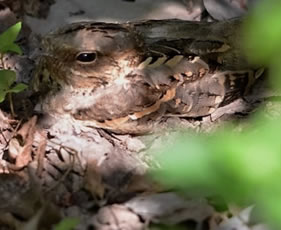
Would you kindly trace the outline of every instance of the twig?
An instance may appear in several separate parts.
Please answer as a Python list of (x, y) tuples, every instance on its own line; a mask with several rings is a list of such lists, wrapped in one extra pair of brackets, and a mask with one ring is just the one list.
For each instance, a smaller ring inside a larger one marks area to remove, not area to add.
[(8, 93), (10, 107), (12, 116), (13, 116), (14, 119), (15, 117), (14, 106), (13, 105), (12, 94), (10, 93)]
[(36, 174), (40, 177), (41, 177), (43, 172), (44, 166), (44, 158), (46, 149), (47, 141), (47, 137), (46, 133), (42, 130), (38, 130), (39, 134), (41, 137), (41, 139), (36, 152), (36, 156), (38, 164), (37, 170)]
[(0, 62), (2, 63), (0, 63), (3, 69), (5, 69), (4, 66), (3, 53), (0, 53)]
[[(66, 171), (59, 179), (58, 181), (53, 184), (50, 188), (48, 188), (46, 192), (48, 193), (50, 192), (59, 186), (65, 179), (69, 173), (70, 173), (74, 166), (75, 158), (75, 154), (71, 153), (73, 154), (70, 154), (71, 158), (71, 164)], [(63, 148), (64, 150), (64, 147), (60, 147)], [(77, 151), (74, 152), (77, 153)]]

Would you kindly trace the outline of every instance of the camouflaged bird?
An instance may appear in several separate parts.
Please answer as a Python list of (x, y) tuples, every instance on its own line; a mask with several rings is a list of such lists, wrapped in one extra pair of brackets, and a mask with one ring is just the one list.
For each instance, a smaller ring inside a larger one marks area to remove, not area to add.
[(88, 126), (98, 127), (121, 133), (141, 133), (153, 131), (161, 119), (167, 116), (200, 117), (209, 115), (219, 107), (224, 105), (245, 94), (259, 75), (259, 71), (249, 65), (242, 53), (239, 41), (241, 35), (239, 31), (241, 24), (240, 19), (217, 22), (194, 22), (174, 20), (153, 20), (120, 24), (91, 22), (81, 22), (68, 25), (49, 34), (42, 40), (41, 54), (33, 81), (33, 89), (42, 93), (41, 107), (42, 111), (54, 117), (68, 115)]

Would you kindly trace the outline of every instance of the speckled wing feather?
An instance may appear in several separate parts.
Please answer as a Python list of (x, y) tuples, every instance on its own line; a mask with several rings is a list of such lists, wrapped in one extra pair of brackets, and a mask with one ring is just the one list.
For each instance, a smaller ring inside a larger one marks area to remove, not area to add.
[(249, 65), (243, 54), (239, 40), (241, 22), (240, 18), (221, 22), (192, 22), (177, 20), (154, 20), (120, 24), (108, 23), (86, 22), (72, 24), (47, 35), (42, 44), (43, 54), (39, 60), (33, 83), (34, 89), (42, 92), (47, 87), (41, 103), (43, 112), (56, 116), (67, 114), (89, 126), (104, 128), (115, 132), (128, 133), (139, 133), (153, 131), (162, 117), (169, 116), (197, 117), (209, 115), (220, 106), (227, 104), (247, 92), (257, 77), (256, 68)]

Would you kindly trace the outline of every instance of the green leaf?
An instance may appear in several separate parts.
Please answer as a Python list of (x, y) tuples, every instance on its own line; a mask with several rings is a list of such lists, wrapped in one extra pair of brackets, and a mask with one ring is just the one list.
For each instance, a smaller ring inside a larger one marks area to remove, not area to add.
[(173, 225), (157, 224), (150, 224), (149, 229), (150, 230), (184, 230), (185, 228), (185, 230), (188, 228), (185, 226)]
[(21, 49), (17, 44), (13, 43), (7, 45), (2, 49), (0, 48), (1, 53), (4, 53), (8, 51), (11, 51), (21, 55), (22, 53)]
[(21, 29), (23, 23), (19, 22), (12, 26), (0, 35), (0, 52), (3, 53), (8, 52), (6, 51), (11, 51), (15, 52), (19, 54), (22, 54), (22, 52), (19, 46), (15, 44), (14, 43)]
[(22, 91), (27, 88), (27, 85), (20, 83), (11, 88), (10, 88), (13, 83), (14, 83), (16, 78), (16, 74), (14, 71), (8, 70), (1, 70), (0, 73), (0, 103), (3, 102), (7, 93), (17, 93)]
[(28, 87), (28, 86), (22, 83), (18, 83), (17, 85), (7, 91), (10, 92), (17, 93), (22, 91)]
[(16, 73), (14, 71), (8, 70), (1, 70), (0, 73), (0, 91), (4, 91), (9, 90), (10, 87), (14, 82), (16, 78)]
[(228, 210), (228, 206), (226, 202), (222, 197), (215, 195), (211, 196), (207, 198), (209, 204), (213, 206), (214, 207), (216, 211), (221, 212), (227, 211)]
[(245, 38), (245, 42), (244, 46), (247, 54), (254, 63), (261, 64), (266, 64), (271, 63), (271, 60), (279, 56), (281, 49), (281, 28), (280, 24), (281, 18), (281, 5), (279, 0), (268, 0), (262, 2), (255, 8), (245, 24), (244, 30)]
[(0, 103), (2, 103), (5, 99), (7, 92), (9, 89), (11, 85), (12, 85), (16, 78), (16, 73), (10, 70), (1, 70), (0, 73)]
[(2, 103), (5, 99), (5, 97), (7, 93), (3, 91), (0, 91), (0, 103)]
[(60, 222), (60, 223), (55, 226), (54, 230), (71, 230), (75, 228), (79, 223), (79, 220), (76, 218), (65, 218), (65, 219)]
[[(200, 191), (197, 188), (203, 184), (207, 187), (211, 186), (217, 180), (211, 165), (210, 160), (211, 153), (207, 147), (208, 141), (204, 136), (196, 137), (189, 135), (180, 135), (174, 143), (174, 144), (169, 146), (165, 146), (158, 156), (158, 160), (163, 168), (163, 170), (157, 171), (152, 172), (157, 179), (168, 186), (172, 186), (186, 190), (191, 194), (202, 195), (210, 195), (209, 191), (205, 194), (204, 190)], [(203, 141), (204, 145), (201, 145)]]

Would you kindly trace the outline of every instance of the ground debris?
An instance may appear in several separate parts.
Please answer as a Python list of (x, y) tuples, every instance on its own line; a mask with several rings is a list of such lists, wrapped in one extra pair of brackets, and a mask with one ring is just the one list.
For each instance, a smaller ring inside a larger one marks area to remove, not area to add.
[(11, 139), (9, 143), (9, 147), (8, 151), (10, 159), (14, 161), (15, 162), (14, 166), (10, 165), (13, 169), (14, 170), (19, 170), (24, 167), (28, 165), (32, 160), (32, 146), (34, 139), (36, 120), (37, 122), (37, 117), (35, 116), (25, 123), (12, 139)]
[(142, 222), (138, 215), (133, 212), (123, 205), (119, 205), (115, 204), (116, 205), (107, 206), (99, 210), (98, 214), (93, 217), (89, 224), (91, 224), (98, 230), (112, 230), (116, 229), (129, 230), (133, 229), (136, 230), (140, 230), (144, 229), (145, 224)]

